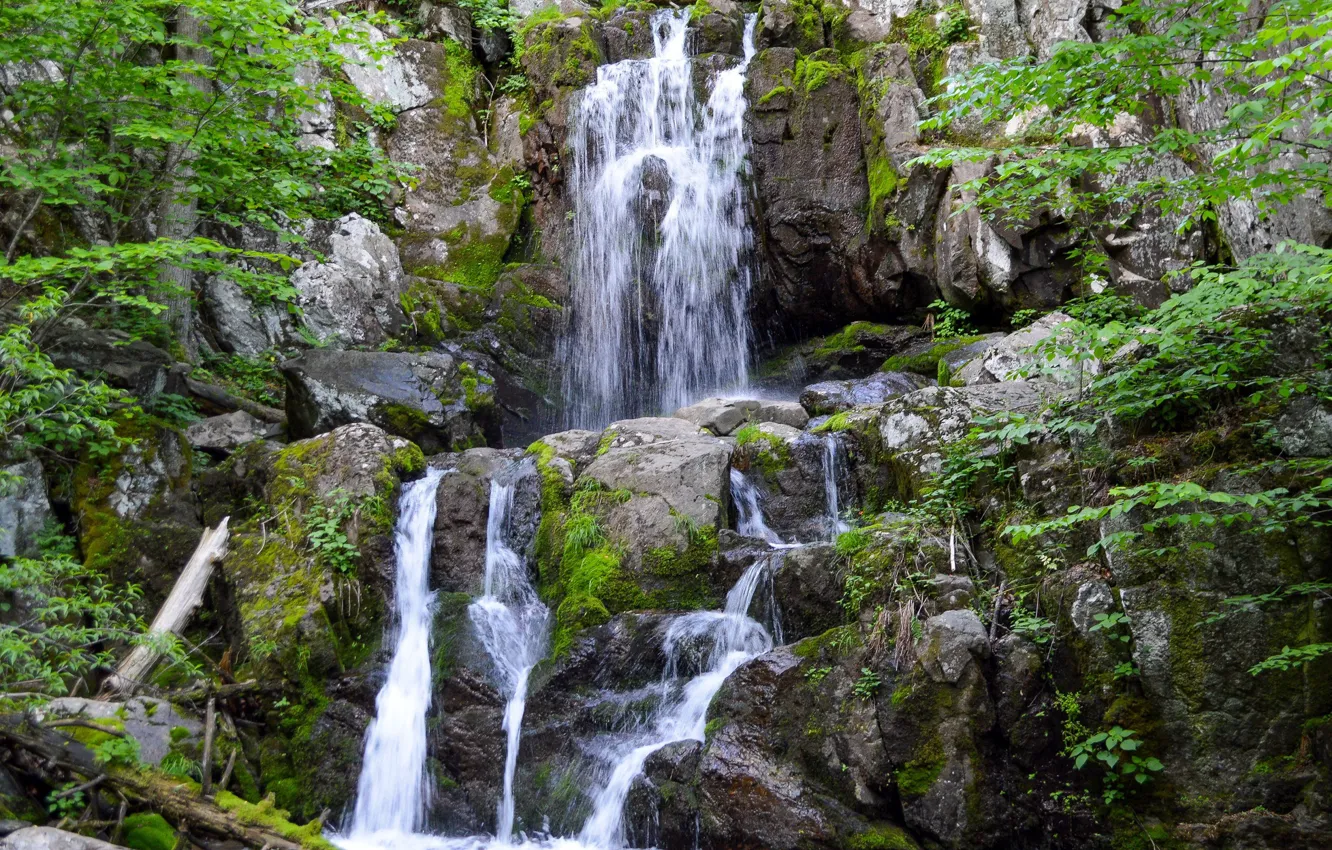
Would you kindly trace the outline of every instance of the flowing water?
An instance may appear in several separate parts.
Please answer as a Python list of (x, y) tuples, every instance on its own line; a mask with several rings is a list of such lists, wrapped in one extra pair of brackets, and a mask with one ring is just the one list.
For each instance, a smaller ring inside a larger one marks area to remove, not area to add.
[[(715, 76), (706, 106), (699, 107), (686, 48), (688, 10), (653, 15), (655, 56), (601, 67), (576, 111), (571, 138), (576, 241), (570, 326), (564, 342), (564, 389), (570, 425), (597, 426), (624, 416), (670, 410), (706, 393), (744, 383), (748, 372), (747, 306), (752, 236), (746, 217), (743, 182), (748, 170), (743, 76), (753, 55), (754, 15), (747, 16), (743, 62)], [(779, 552), (755, 562), (729, 592), (724, 610), (683, 614), (669, 621), (662, 637), (667, 666), (654, 693), (661, 696), (652, 713), (633, 728), (605, 734), (592, 744), (605, 762), (600, 778), (583, 789), (593, 808), (576, 837), (514, 836), (514, 782), (530, 673), (547, 651), (550, 614), (531, 585), (526, 562), (511, 546), (509, 525), (515, 484), (530, 466), (491, 484), (484, 593), (467, 609), (478, 640), (489, 656), (496, 683), (505, 699), (506, 757), (494, 836), (444, 837), (423, 832), (429, 787), (426, 771), (426, 721), (432, 686), (428, 651), (432, 606), (428, 572), (438, 470), (404, 488), (397, 532), (397, 630), (392, 661), (368, 735), (355, 812), (348, 834), (334, 839), (344, 850), (480, 850), (513, 846), (549, 850), (616, 850), (626, 845), (624, 807), (629, 792), (650, 754), (675, 741), (703, 740), (708, 706), (730, 673), (782, 640), (772, 575), (781, 561)], [(743, 532), (782, 548), (781, 539), (765, 524), (755, 488), (733, 472)], [(761, 611), (766, 626), (750, 616), (751, 606)]]
[[(501, 482), (498, 475), (491, 484), (485, 565), (484, 595), (469, 606), (469, 614), (480, 642), (489, 656), (501, 691), (508, 699), (502, 725), (507, 737), (502, 797), (497, 810), (496, 840), (506, 845), (511, 839), (514, 817), (513, 783), (517, 760), (529, 677), (532, 669), (545, 655), (549, 624), (549, 610), (540, 600), (530, 581), (527, 562), (510, 547), (508, 536), (516, 481)], [(525, 460), (515, 471), (517, 479), (535, 473), (532, 463)]]
[(842, 518), (839, 502), (838, 479), (840, 460), (840, 446), (834, 434), (828, 433), (823, 439), (825, 449), (824, 460), (824, 475), (828, 522), (831, 538), (835, 541), (838, 535), (851, 528)]
[(737, 532), (743, 536), (762, 540), (774, 546), (786, 546), (779, 535), (768, 526), (760, 506), (758, 488), (738, 470), (732, 468), (730, 472), (731, 495), (738, 511)]
[(714, 391), (745, 383), (748, 373), (749, 339), (746, 313), (751, 271), (748, 264), (753, 241), (746, 213), (744, 179), (748, 171), (748, 143), (744, 133), (744, 78), (752, 54), (755, 16), (747, 16), (742, 63), (717, 75), (705, 107), (696, 102), (691, 64), (686, 51), (688, 10), (667, 11), (653, 15), (654, 57), (602, 66), (576, 109), (570, 140), (573, 157), (571, 188), (575, 215), (570, 322), (564, 342), (566, 420), (570, 427), (599, 428), (612, 420), (669, 411)]
[[(578, 837), (584, 846), (613, 850), (624, 846), (624, 804), (635, 779), (642, 774), (647, 757), (670, 743), (687, 740), (704, 741), (707, 708), (727, 677), (741, 665), (774, 647), (772, 634), (747, 614), (760, 585), (771, 581), (769, 561), (760, 560), (751, 566), (729, 592), (724, 610), (684, 614), (672, 620), (666, 630), (663, 647), (668, 660), (663, 686), (669, 696), (620, 749), (608, 779), (595, 796), (593, 812)], [(684, 654), (698, 651), (701, 643), (703, 647), (702, 671), (688, 680), (677, 692), (672, 692)]]
[(435, 494), (443, 471), (428, 468), (423, 479), (404, 485), (395, 537), (397, 576), (395, 588), (395, 619), (394, 652), (385, 682), (376, 698), (376, 718), (368, 730), (364, 757), (350, 837), (362, 840), (377, 834), (413, 833), (422, 825), (425, 801), (429, 787), (425, 772), (426, 750), (426, 714), (430, 705), (432, 688), (429, 649), (432, 618), (432, 596), (428, 588), (432, 533), (436, 510)]

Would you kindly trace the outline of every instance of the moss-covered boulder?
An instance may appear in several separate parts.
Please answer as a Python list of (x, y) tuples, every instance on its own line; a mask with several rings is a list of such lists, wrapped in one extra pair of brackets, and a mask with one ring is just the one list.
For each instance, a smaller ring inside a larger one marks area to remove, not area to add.
[(166, 597), (197, 544), (201, 532), (191, 479), (195, 459), (182, 431), (141, 413), (124, 415), (117, 425), (117, 435), (128, 441), (119, 452), (106, 457), (85, 457), (73, 474), (72, 505), (85, 564), (119, 582), (138, 584), (144, 591), (140, 610), (150, 617)]

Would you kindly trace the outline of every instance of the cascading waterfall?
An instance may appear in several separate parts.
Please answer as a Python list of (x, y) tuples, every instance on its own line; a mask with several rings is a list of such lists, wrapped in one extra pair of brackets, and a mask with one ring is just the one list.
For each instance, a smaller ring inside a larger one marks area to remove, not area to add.
[(428, 468), (424, 477), (404, 486), (395, 536), (397, 575), (395, 587), (396, 630), (393, 643), (394, 653), (385, 682), (376, 698), (376, 717), (367, 732), (364, 760), (350, 835), (354, 839), (416, 832), (422, 824), (428, 782), (425, 771), (426, 751), (426, 714), (430, 705), (432, 688), (429, 649), (433, 599), (428, 587), (432, 534), (436, 510), (436, 491), (444, 471)]
[(774, 546), (785, 546), (779, 535), (767, 525), (760, 505), (758, 488), (752, 483), (738, 470), (732, 468), (730, 472), (731, 495), (736, 505), (738, 513), (737, 532), (743, 536), (762, 540)]
[(840, 446), (834, 434), (825, 434), (823, 440), (825, 448), (824, 465), (825, 491), (830, 532), (832, 539), (836, 540), (838, 535), (851, 528), (842, 518), (839, 504), (838, 477)]
[[(550, 611), (540, 600), (530, 581), (526, 562), (508, 543), (509, 524), (516, 481), (501, 482), (498, 475), (491, 483), (485, 564), (484, 595), (469, 606), (469, 615), (479, 639), (491, 660), (498, 683), (507, 700), (503, 723), (507, 738), (502, 797), (497, 810), (496, 837), (499, 844), (508, 844), (511, 838), (515, 811), (513, 788), (529, 676), (533, 667), (545, 655)], [(515, 471), (518, 479), (533, 472), (531, 461), (525, 461)]]
[(659, 12), (652, 17), (655, 55), (648, 60), (628, 60), (599, 68), (597, 82), (586, 90), (576, 111), (570, 143), (574, 155), (571, 188), (574, 205), (577, 252), (573, 259), (570, 322), (564, 343), (566, 417), (571, 427), (600, 427), (614, 419), (673, 410), (711, 391), (742, 384), (747, 380), (749, 342), (746, 312), (750, 283), (751, 230), (747, 221), (743, 179), (748, 171), (748, 144), (744, 134), (744, 78), (753, 47), (754, 15), (747, 16), (742, 63), (717, 75), (705, 109), (699, 112), (686, 45), (688, 9)]
[(593, 811), (580, 833), (579, 842), (592, 847), (613, 850), (624, 846), (624, 806), (630, 790), (650, 755), (670, 743), (686, 740), (704, 741), (707, 708), (727, 677), (741, 665), (774, 647), (773, 634), (747, 615), (756, 593), (764, 579), (770, 581), (769, 562), (760, 560), (751, 566), (729, 592), (724, 610), (685, 614), (669, 622), (663, 646), (668, 662), (662, 688), (670, 692), (685, 653), (708, 641), (702, 672), (690, 679), (677, 694), (669, 695), (615, 759), (608, 781), (595, 796)]

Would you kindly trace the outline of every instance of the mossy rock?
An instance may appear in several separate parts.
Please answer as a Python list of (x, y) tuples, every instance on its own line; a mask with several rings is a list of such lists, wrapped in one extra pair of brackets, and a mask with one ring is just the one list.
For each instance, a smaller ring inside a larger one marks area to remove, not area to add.
[(176, 830), (161, 815), (154, 813), (139, 813), (125, 817), (123, 839), (124, 846), (137, 850), (174, 850), (177, 842)]

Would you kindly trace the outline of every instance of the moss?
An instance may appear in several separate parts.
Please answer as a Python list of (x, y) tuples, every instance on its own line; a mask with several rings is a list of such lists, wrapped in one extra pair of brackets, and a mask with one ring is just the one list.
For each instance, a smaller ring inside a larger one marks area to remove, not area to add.
[(850, 430), (853, 426), (850, 415), (847, 411), (840, 411), (833, 414), (826, 420), (813, 429), (813, 433), (834, 433)]
[(750, 424), (736, 431), (736, 443), (738, 447), (753, 445), (758, 449), (749, 461), (769, 477), (790, 466), (791, 461), (790, 448), (786, 441), (779, 436), (764, 431), (757, 425)]
[(794, 90), (790, 87), (785, 85), (779, 84), (764, 94), (760, 96), (757, 102), (760, 105), (765, 105), (776, 98), (785, 95), (793, 94)]
[(876, 155), (870, 158), (867, 168), (869, 191), (869, 215), (873, 223), (891, 225), (885, 208), (885, 203), (896, 194), (900, 181), (896, 170), (890, 159), (883, 155)]
[(476, 82), (478, 71), (470, 50), (453, 40), (444, 40), (446, 77), (442, 98), (445, 111), (453, 118), (470, 122), (472, 114), (472, 103), (476, 93)]
[(276, 807), (272, 795), (259, 803), (250, 803), (227, 791), (219, 791), (214, 800), (218, 806), (243, 820), (266, 828), (291, 841), (313, 850), (336, 850), (335, 846), (322, 837), (322, 825), (317, 819), (304, 826), (297, 826), (290, 821), (288, 812)]
[(983, 339), (983, 336), (964, 336), (940, 341), (924, 352), (908, 355), (898, 355), (887, 359), (881, 366), (881, 372), (909, 372), (934, 377), (938, 374), (939, 363), (945, 355)]
[(892, 329), (887, 325), (858, 320), (848, 325), (841, 330), (818, 340), (813, 352), (814, 357), (825, 358), (837, 357), (852, 353), (857, 353), (865, 350), (863, 338), (867, 336), (876, 336), (891, 333)]
[(908, 797), (922, 796), (930, 790), (941, 773), (945, 764), (941, 753), (931, 753), (909, 762), (896, 772), (895, 779), (900, 793)]
[(835, 627), (817, 636), (804, 639), (793, 646), (792, 650), (795, 655), (808, 660), (819, 659), (827, 661), (834, 660), (861, 646), (862, 642), (858, 631), (855, 626), (848, 625)]
[(378, 412), (390, 431), (396, 434), (412, 439), (432, 427), (429, 417), (420, 409), (399, 403), (389, 403), (379, 406)]
[(835, 50), (823, 49), (807, 58), (797, 56), (793, 81), (796, 87), (803, 89), (805, 93), (812, 93), (822, 88), (830, 81), (846, 79), (849, 74), (849, 69), (842, 62)]
[(900, 827), (890, 823), (879, 822), (872, 825), (865, 831), (850, 837), (846, 844), (847, 850), (918, 850), (918, 844)]
[(154, 813), (140, 813), (128, 816), (124, 822), (124, 845), (135, 850), (174, 850), (176, 843), (176, 834), (174, 829), (161, 815)]
[(465, 288), (486, 294), (490, 292), (503, 269), (503, 258), (508, 248), (510, 238), (507, 232), (485, 235), (477, 225), (464, 223), (441, 235), (448, 247), (447, 260), (441, 264), (418, 267), (413, 271), (419, 276), (454, 283)]

